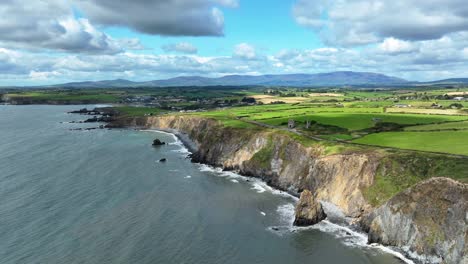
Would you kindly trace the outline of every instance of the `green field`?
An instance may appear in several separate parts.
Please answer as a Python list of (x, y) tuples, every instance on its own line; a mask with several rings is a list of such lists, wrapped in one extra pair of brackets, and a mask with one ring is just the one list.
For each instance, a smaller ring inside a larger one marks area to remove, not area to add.
[(427, 131), (448, 130), (468, 130), (468, 121), (463, 121), (459, 122), (451, 122), (436, 124), (425, 125), (417, 126), (413, 126), (405, 128), (405, 131)]
[[(26, 104), (37, 103), (67, 104), (86, 103), (118, 103), (125, 106), (115, 107), (123, 116), (134, 117), (138, 116), (168, 114), (191, 115), (215, 119), (225, 126), (234, 128), (254, 130), (273, 129), (279, 133), (291, 132), (297, 140), (311, 144), (319, 139), (331, 149), (333, 145), (351, 147), (353, 142), (370, 145), (406, 149), (467, 155), (468, 143), (467, 137), (468, 127), (468, 100), (453, 100), (456, 94), (468, 92), (468, 88), (446, 89), (422, 87), (386, 89), (335, 88), (247, 87), (214, 86), (216, 87), (171, 87), (149, 88), (81, 89), (63, 89), (27, 90), (9, 91), (4, 95)], [(260, 99), (269, 97), (284, 103), (271, 104), (266, 102), (244, 101), (250, 96)], [(288, 120), (296, 121), (295, 131), (288, 131), (287, 126)], [(306, 121), (312, 121), (310, 128), (305, 128)], [(404, 104), (408, 107), (398, 108), (395, 104)], [(150, 103), (143, 98), (150, 98)]]
[(128, 116), (132, 117), (150, 115), (155, 115), (159, 114), (163, 112), (161, 109), (149, 107), (138, 107), (124, 106), (120, 106), (118, 107), (114, 107), (114, 109), (118, 111), (122, 116)]
[(272, 125), (281, 125), (286, 123), (289, 119), (293, 119), (297, 121), (305, 122), (307, 120), (313, 120), (320, 123), (330, 125), (341, 127), (351, 130), (361, 130), (374, 126), (373, 118), (379, 118), (383, 122), (388, 122), (402, 124), (425, 124), (439, 122), (463, 120), (468, 120), (468, 116), (453, 116), (406, 114), (379, 114), (377, 113), (373, 114), (351, 113), (317, 113), (317, 114), (286, 118), (276, 118), (262, 121)]
[(354, 140), (353, 142), (357, 143), (380, 146), (425, 151), (468, 155), (468, 131), (438, 131), (436, 132), (390, 132), (371, 134), (359, 139)]

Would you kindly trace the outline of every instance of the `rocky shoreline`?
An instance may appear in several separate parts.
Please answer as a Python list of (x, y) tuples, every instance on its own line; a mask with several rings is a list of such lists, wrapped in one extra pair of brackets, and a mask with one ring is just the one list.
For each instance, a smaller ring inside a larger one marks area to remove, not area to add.
[[(332, 203), (342, 210), (345, 216), (355, 218), (354, 222), (369, 234), (369, 243), (377, 242), (386, 245), (399, 247), (411, 258), (420, 263), (468, 263), (467, 253), (468, 197), (468, 185), (445, 178), (430, 178), (397, 195), (378, 207), (373, 206), (364, 197), (363, 190), (375, 184), (375, 179), (382, 157), (378, 152), (364, 153), (353, 153), (326, 155), (319, 149), (312, 147), (305, 147), (286, 136), (259, 132), (239, 134), (234, 130), (222, 127), (214, 120), (193, 117), (175, 116), (118, 119), (108, 124), (108, 128), (136, 127), (142, 129), (155, 129), (174, 134), (183, 142), (192, 153), (192, 161), (236, 171), (241, 175), (258, 177), (271, 186), (301, 198), (296, 209), (296, 224), (301, 225), (313, 224), (326, 217), (319, 202)], [(431, 193), (430, 189), (445, 190)], [(437, 221), (437, 219), (446, 219), (446, 221)]]

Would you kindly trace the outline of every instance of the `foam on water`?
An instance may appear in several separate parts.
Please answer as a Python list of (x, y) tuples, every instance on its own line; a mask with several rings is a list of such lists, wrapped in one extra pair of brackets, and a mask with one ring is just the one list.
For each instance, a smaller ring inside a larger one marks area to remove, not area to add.
[[(315, 225), (307, 227), (299, 227), (293, 226), (295, 210), (295, 203), (288, 203), (281, 205), (277, 208), (277, 212), (280, 218), (281, 226), (271, 227), (268, 229), (274, 230), (276, 234), (283, 235), (288, 233), (314, 229), (331, 234), (341, 240), (343, 244), (351, 247), (370, 248), (377, 249), (393, 255), (408, 264), (413, 264), (415, 263), (399, 252), (389, 247), (386, 247), (379, 244), (367, 244), (367, 234), (358, 230), (354, 230), (352, 226), (348, 224), (342, 224), (348, 222), (343, 213), (334, 204), (323, 202), (323, 205), (329, 217)], [(243, 176), (231, 171), (224, 171), (220, 168), (204, 164), (198, 164), (200, 172), (208, 172), (218, 177), (223, 177), (228, 179), (232, 182), (238, 183), (240, 179), (251, 184), (251, 189), (260, 194), (267, 192), (289, 198), (296, 202), (298, 201), (298, 198), (286, 192), (275, 189), (259, 179)], [(172, 145), (180, 146), (180, 149), (172, 151), (184, 154), (189, 154), (191, 153), (177, 136), (169, 132), (154, 130), (143, 130), (146, 131), (153, 131), (170, 135), (174, 138), (174, 142), (167, 144)], [(328, 219), (339, 220), (340, 224), (333, 223)], [(266, 212), (260, 211), (261, 215), (266, 216)], [(187, 176), (184, 178), (191, 178), (191, 176)]]
[(174, 142), (167, 143), (167, 145), (174, 146), (178, 146), (179, 148), (180, 149), (170, 150), (173, 152), (184, 154), (191, 154), (191, 153), (187, 147), (184, 144), (175, 134), (163, 131), (150, 129), (148, 130), (141, 130), (139, 131), (151, 132), (160, 133), (164, 134), (169, 135), (174, 139)]
[[(315, 225), (306, 227), (299, 227), (293, 226), (295, 210), (295, 206), (291, 203), (280, 205), (277, 209), (277, 212), (284, 226), (275, 227), (275, 232), (281, 235), (292, 232), (298, 232), (306, 230), (319, 230), (333, 235), (337, 238), (341, 240), (343, 244), (351, 247), (370, 248), (377, 249), (393, 255), (408, 264), (413, 264), (415, 263), (399, 252), (389, 247), (378, 244), (368, 244), (367, 234), (354, 229), (351, 225), (347, 226), (339, 225), (328, 220), (328, 218)], [(331, 212), (336, 218), (342, 212)], [(330, 210), (326, 211), (330, 213)]]
[(262, 193), (266, 191), (265, 188), (263, 188), (260, 184), (254, 183), (251, 189), (254, 190), (255, 190), (259, 193)]
[(235, 172), (229, 171), (224, 171), (220, 168), (219, 168), (204, 164), (198, 164), (200, 171), (205, 172), (209, 172), (214, 175), (218, 177), (224, 177), (232, 181), (234, 178), (238, 183), (240, 179), (245, 182), (249, 182), (251, 186), (251, 189), (257, 191), (257, 193), (261, 193), (268, 192), (273, 194), (278, 195), (297, 201), (298, 198), (286, 192), (279, 190), (273, 188), (265, 183), (261, 179), (243, 176)]

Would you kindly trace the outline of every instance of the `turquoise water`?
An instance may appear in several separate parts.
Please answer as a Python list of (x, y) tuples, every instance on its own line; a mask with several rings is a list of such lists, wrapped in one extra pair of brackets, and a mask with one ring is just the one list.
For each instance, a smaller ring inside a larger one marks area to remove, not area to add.
[[(296, 230), (291, 227), (294, 199), (271, 190), (259, 182), (190, 162), (185, 151), (172, 135), (155, 132), (123, 130), (70, 131), (70, 128), (89, 127), (97, 124), (68, 124), (69, 121), (86, 119), (86, 116), (65, 114), (81, 106), (0, 106), (0, 263), (274, 263), (401, 263), (394, 256), (362, 245), (362, 237), (349, 234), (333, 225), (325, 223), (312, 229)], [(150, 147), (155, 136), (171, 144), (159, 148)], [(168, 158), (166, 163), (156, 162), (161, 158)]]

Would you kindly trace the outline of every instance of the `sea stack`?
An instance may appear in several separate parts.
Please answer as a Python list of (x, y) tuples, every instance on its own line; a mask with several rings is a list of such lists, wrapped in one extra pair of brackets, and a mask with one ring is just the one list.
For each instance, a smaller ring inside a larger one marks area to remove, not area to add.
[(300, 199), (295, 209), (295, 215), (294, 226), (307, 226), (316, 224), (327, 217), (320, 203), (312, 193), (311, 191), (306, 189), (301, 194)]
[(159, 139), (154, 139), (156, 140), (153, 140), (152, 146), (158, 146), (165, 145), (165, 142), (160, 141)]

